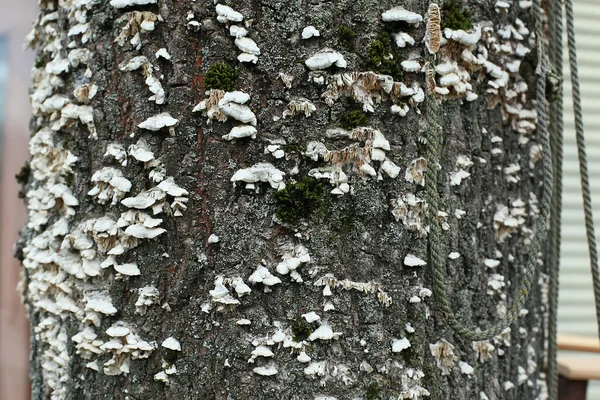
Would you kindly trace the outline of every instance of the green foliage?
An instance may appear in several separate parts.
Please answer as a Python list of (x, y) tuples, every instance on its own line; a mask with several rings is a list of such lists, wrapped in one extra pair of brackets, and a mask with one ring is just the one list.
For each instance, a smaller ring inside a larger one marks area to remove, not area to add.
[(442, 28), (449, 28), (455, 30), (461, 29), (466, 31), (472, 29), (471, 11), (462, 7), (454, 0), (445, 1), (441, 9), (441, 18)]
[(337, 27), (337, 33), (339, 41), (346, 49), (353, 52), (355, 47), (354, 42), (356, 38), (356, 32), (348, 26), (342, 24)]
[(403, 70), (401, 64), (401, 60), (399, 52), (392, 50), (392, 44), (391, 34), (388, 32), (382, 32), (377, 37), (377, 39), (372, 42), (368, 50), (368, 58), (367, 67), (375, 72), (392, 76), (397, 81), (401, 81), (403, 74)]
[(302, 218), (307, 218), (315, 211), (323, 207), (323, 198), (322, 200), (323, 184), (310, 177), (303, 177), (296, 183), (288, 183), (285, 188), (275, 193), (275, 197), (278, 203), (278, 207), (276, 211), (276, 215), (283, 223), (296, 224)]
[(339, 122), (344, 129), (351, 130), (355, 128), (360, 126), (364, 126), (368, 125), (368, 118), (366, 114), (358, 110), (354, 110), (349, 112), (344, 112), (340, 115)]
[(225, 63), (216, 63), (211, 65), (207, 73), (206, 73), (204, 82), (206, 89), (220, 89), (226, 91), (234, 91), (236, 87), (236, 80), (238, 75), (234, 68)]
[(378, 398), (381, 391), (382, 390), (378, 383), (374, 382), (371, 382), (366, 388), (366, 399), (369, 400), (373, 400)]
[(312, 329), (309, 324), (301, 320), (297, 320), (292, 323), (291, 329), (292, 327), (293, 341), (300, 342), (307, 339), (311, 334), (313, 330)]

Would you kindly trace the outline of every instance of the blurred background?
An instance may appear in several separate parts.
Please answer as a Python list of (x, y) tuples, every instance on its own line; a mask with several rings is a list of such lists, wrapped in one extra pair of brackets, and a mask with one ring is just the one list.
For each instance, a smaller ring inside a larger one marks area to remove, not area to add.
[(29, 32), (37, 11), (37, 0), (0, 0), (0, 202), (0, 399), (13, 400), (25, 400), (29, 398), (28, 357), (29, 330), (24, 310), (16, 290), (20, 267), (13, 257), (13, 245), (17, 238), (18, 232), (25, 220), (25, 212), (23, 201), (17, 197), (19, 189), (14, 177), (27, 158), (30, 112), (29, 108), (28, 93), (31, 67), (34, 59), (33, 51), (23, 51), (24, 36)]
[[(37, 0), (0, 0), (0, 91), (0, 399), (25, 400), (29, 399), (28, 362), (29, 332), (24, 310), (16, 290), (20, 266), (13, 258), (13, 245), (26, 217), (23, 202), (17, 196), (19, 189), (14, 177), (27, 158), (29, 113), (28, 92), (31, 65), (34, 59), (33, 52), (23, 50), (24, 37), (28, 33), (37, 8)], [(571, 103), (570, 76), (565, 74), (565, 144), (563, 214), (563, 231), (559, 312), (559, 332), (593, 336), (597, 335), (589, 261), (587, 254), (576, 148)], [(597, 230), (600, 229), (600, 56), (598, 39), (600, 35), (600, 2), (596, 0), (575, 0), (576, 27), (585, 125)], [(588, 400), (600, 400), (600, 384), (593, 382), (590, 387)]]

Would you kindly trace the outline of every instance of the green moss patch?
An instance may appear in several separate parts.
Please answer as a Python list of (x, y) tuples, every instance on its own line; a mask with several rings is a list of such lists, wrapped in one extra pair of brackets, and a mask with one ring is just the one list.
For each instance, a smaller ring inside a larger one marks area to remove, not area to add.
[(288, 183), (284, 189), (275, 193), (275, 197), (279, 206), (276, 211), (276, 215), (283, 223), (294, 224), (298, 223), (300, 219), (310, 217), (312, 213), (322, 208), (324, 204), (322, 197), (323, 189), (323, 184), (319, 182), (315, 179), (310, 177), (302, 177), (297, 183)]
[(455, 0), (445, 1), (442, 6), (441, 13), (441, 20), (442, 28), (449, 28), (455, 30), (461, 29), (466, 31), (472, 29), (471, 11), (461, 6)]
[(339, 25), (337, 29), (337, 33), (340, 44), (350, 51), (354, 51), (355, 47), (354, 42), (357, 36), (355, 31), (351, 28), (345, 25)]
[(347, 130), (351, 130), (357, 127), (361, 126), (365, 126), (369, 123), (367, 115), (363, 112), (359, 110), (355, 110), (348, 112), (343, 112), (340, 116), (339, 120), (340, 126)]
[(300, 342), (307, 339), (311, 335), (313, 331), (310, 325), (302, 320), (298, 320), (293, 322), (291, 328), (292, 328), (293, 340), (297, 342)]
[(400, 55), (398, 51), (392, 49), (392, 40), (391, 33), (387, 32), (382, 32), (377, 37), (370, 45), (368, 50), (368, 54), (367, 68), (372, 70), (378, 73), (392, 76), (397, 81), (402, 80), (403, 72)]
[(236, 80), (238, 75), (235, 69), (225, 63), (216, 63), (211, 65), (208, 71), (205, 75), (205, 79), (204, 81), (206, 89), (218, 89), (226, 91), (234, 91), (236, 88)]

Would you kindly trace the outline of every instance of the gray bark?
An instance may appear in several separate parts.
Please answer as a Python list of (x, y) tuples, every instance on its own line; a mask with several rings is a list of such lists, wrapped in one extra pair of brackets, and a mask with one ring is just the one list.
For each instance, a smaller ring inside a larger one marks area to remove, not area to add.
[[(106, 2), (43, 1), (35, 30), (38, 59), (33, 91), (34, 107), (31, 172), (24, 185), (30, 217), (16, 251), (25, 264), (23, 291), (31, 322), (33, 399), (379, 399), (417, 398), (447, 399), (515, 399), (545, 398), (543, 378), (544, 338), (543, 275), (528, 302), (527, 311), (504, 336), (494, 339), (489, 359), (480, 361), (472, 343), (454, 335), (424, 290), (433, 286), (429, 266), (408, 267), (403, 261), (409, 253), (427, 261), (426, 212), (421, 220), (396, 218), (401, 211), (396, 200), (410, 194), (425, 198), (423, 186), (404, 178), (413, 160), (426, 156), (422, 139), (429, 123), (417, 95), (393, 98), (381, 90), (373, 90), (382, 97), (368, 114), (368, 126), (379, 130), (391, 144), (385, 155), (402, 170), (395, 179), (380, 171), (381, 161), (370, 161), (382, 179), (358, 172), (359, 161), (344, 164), (351, 193), (330, 194), (335, 187), (325, 178), (316, 190), (315, 207), (292, 222), (276, 217), (277, 210), (295, 212), (298, 204), (287, 208), (269, 182), (257, 182), (255, 191), (229, 179), (238, 171), (266, 161), (285, 174), (286, 191), (316, 168), (333, 166), (321, 158), (315, 161), (302, 154), (311, 141), (321, 141), (330, 151), (366, 141), (327, 137), (326, 130), (340, 127), (342, 115), (355, 107), (346, 93), (328, 105), (322, 95), (336, 73), (368, 71), (369, 47), (386, 27), (407, 31), (417, 42), (402, 49), (391, 43), (392, 53), (425, 63), (424, 26), (383, 22), (381, 14), (399, 3), (372, 0), (336, 1), (247, 1), (226, 3), (242, 14), (250, 37), (261, 49), (257, 64), (237, 62), (239, 51), (228, 31), (233, 22), (219, 24), (213, 1), (182, 2), (169, 0), (119, 9)], [(464, 46), (450, 40), (439, 57), (459, 61), (479, 99), (469, 102), (453, 88), (448, 96), (436, 94), (441, 102), (441, 193), (447, 251), (461, 253), (457, 259), (448, 259), (447, 274), (455, 310), (464, 323), (488, 326), (517, 294), (537, 208), (536, 134), (517, 125), (528, 118), (516, 116), (508, 108), (534, 109), (528, 94), (509, 95), (525, 79), (506, 65), (520, 57), (501, 52), (496, 45), (532, 47), (531, 34), (503, 39), (498, 32), (519, 18), (532, 31), (528, 8), (494, 9), (495, 1), (465, 1), (474, 22), (491, 28), (471, 51), (484, 54), (510, 77), (506, 87), (486, 94), (496, 76), (489, 66), (460, 61)], [(205, 98), (207, 72), (222, 61), (238, 71), (236, 89), (251, 95), (248, 105), (257, 117), (257, 138), (222, 140), (238, 122), (231, 118), (223, 123), (191, 110)], [(140, 210), (109, 200), (103, 204), (90, 192), (96, 185), (91, 176), (106, 166), (119, 170), (133, 186), (118, 199), (133, 197), (159, 184), (149, 176), (164, 171), (187, 195), (161, 194), (164, 210), (156, 216), (148, 206)], [(93, 232), (91, 220), (106, 217), (115, 222), (130, 209), (159, 219), (164, 232), (155, 238), (133, 241), (126, 222), (110, 235)], [(115, 42), (127, 21), (118, 18), (133, 10), (162, 15), (154, 30), (140, 33), (141, 47)], [(320, 71), (326, 85), (315, 84), (304, 62), (324, 47), (338, 50), (347, 62), (347, 69), (333, 67)], [(143, 54), (153, 66), (148, 74), (159, 80), (167, 95), (164, 105), (151, 100), (143, 69), (123, 71), (118, 67)], [(172, 136), (167, 128), (154, 132), (137, 125), (164, 111), (179, 121)], [(283, 259), (299, 255), (306, 248), (311, 260), (296, 267), (302, 282), (276, 269)], [(307, 98), (317, 109), (309, 115), (282, 116), (293, 99)], [(443, 339), (454, 346), (453, 353), (441, 358), (450, 371), (445, 375), (429, 347)], [(282, 282), (271, 286), (249, 280), (261, 264)], [(140, 162), (127, 149), (144, 139), (155, 161)], [(158, 297), (140, 314), (138, 289), (157, 287)], [(354, 49), (341, 43), (337, 30), (341, 24), (355, 30)], [(73, 96), (73, 90), (88, 83), (97, 85), (97, 94), (89, 100)], [(105, 152), (115, 142), (127, 150), (127, 166)], [(424, 88), (424, 75), (419, 72), (404, 72), (402, 82)], [(108, 251), (120, 242), (126, 250), (102, 269), (95, 264), (109, 259)], [(427, 1), (404, 1), (404, 8), (426, 16)], [(109, 298), (117, 312), (103, 311), (90, 300), (102, 295)], [(285, 139), (285, 158), (276, 158), (264, 148)], [(69, 104), (91, 106), (94, 125), (77, 120), (90, 109), (68, 110)], [(107, 330), (117, 324), (131, 331), (129, 339), (111, 337)], [(252, 292), (239, 297), (230, 281), (239, 276)], [(128, 277), (116, 272), (129, 262), (137, 265), (141, 274)], [(321, 36), (303, 40), (300, 35), (306, 25), (315, 25)], [(74, 49), (89, 49), (90, 59), (76, 66)], [(154, 350), (127, 348), (127, 342), (157, 342)], [(470, 173), (459, 185), (451, 185), (451, 174), (461, 169)], [(506, 286), (494, 291), (489, 285), (495, 273), (503, 276)], [(313, 334), (330, 326), (336, 338), (315, 339)], [(393, 103), (410, 107), (405, 117), (389, 112)], [(171, 336), (181, 344), (181, 352), (160, 345)], [(411, 347), (392, 353), (394, 341), (407, 338)], [(228, 296), (213, 292), (219, 277), (224, 278)], [(88, 23), (86, 33), (66, 35), (77, 23)], [(264, 345), (274, 354), (270, 357), (251, 355)], [(177, 200), (189, 199), (181, 216), (176, 216)], [(502, 207), (513, 213), (514, 220), (503, 225)], [(475, 368), (472, 375), (461, 373), (460, 360)], [(172, 60), (154, 57), (160, 48), (166, 48)], [(308, 322), (302, 315), (314, 311), (321, 321)], [(475, 165), (457, 165), (458, 156), (467, 156)], [(290, 88), (278, 77), (280, 72), (293, 77)], [(302, 349), (312, 360), (306, 364), (296, 359)], [(63, 159), (70, 153), (78, 158), (72, 165)], [(498, 265), (486, 268), (485, 259), (498, 260)], [(47, 132), (47, 143), (39, 144), (40, 132)], [(68, 70), (59, 66), (71, 54)], [(86, 328), (97, 337), (81, 338)], [(235, 323), (241, 319), (251, 320), (250, 326)], [(68, 192), (78, 201), (69, 205)]]

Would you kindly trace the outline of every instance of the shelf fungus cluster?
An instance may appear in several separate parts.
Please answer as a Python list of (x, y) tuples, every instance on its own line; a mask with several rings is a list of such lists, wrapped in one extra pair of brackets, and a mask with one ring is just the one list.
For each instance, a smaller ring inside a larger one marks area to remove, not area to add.
[[(93, 32), (89, 21), (91, 8), (97, 3), (88, 1), (40, 2), (42, 11), (28, 39), (30, 45), (45, 43), (40, 50), (40, 59), (33, 71), (33, 89), (30, 96), (36, 128), (30, 142), (31, 174), (27, 195), (29, 238), (23, 252), (27, 280), (22, 283), (25, 301), (40, 312), (33, 326), (40, 350), (42, 377), (51, 399), (65, 399), (73, 353), (87, 361), (87, 368), (109, 375), (129, 374), (132, 360), (147, 358), (157, 347), (155, 342), (141, 337), (132, 323), (122, 320), (107, 326), (105, 318), (113, 317), (120, 311), (114, 305), (109, 293), (112, 281), (132, 279), (143, 274), (144, 266), (133, 262), (127, 253), (145, 239), (152, 239), (166, 231), (160, 225), (164, 221), (145, 212), (152, 209), (153, 215), (161, 213), (178, 216), (186, 209), (188, 192), (167, 176), (163, 165), (153, 154), (148, 144), (142, 139), (126, 148), (122, 143), (108, 143), (104, 162), (91, 176), (91, 188), (84, 199), (74, 190), (75, 168), (80, 159), (68, 148), (73, 136), (81, 136), (81, 124), (91, 139), (97, 139), (93, 105), (98, 90), (90, 64), (93, 54), (82, 45), (90, 42)], [(132, 11), (124, 14), (117, 22), (126, 22), (117, 41), (122, 46), (128, 39), (137, 50), (141, 46), (140, 33), (152, 31), (160, 16), (147, 12)], [(121, 71), (142, 70), (148, 86), (153, 95), (150, 99), (159, 105), (165, 102), (165, 93), (159, 80), (154, 77), (155, 69), (146, 57), (138, 56), (121, 65)], [(132, 197), (127, 197), (134, 188), (126, 169), (131, 160), (141, 162), (155, 186)], [(151, 305), (158, 303), (158, 291), (153, 285), (140, 288), (135, 311), (143, 316)], [(140, 128), (155, 131), (165, 128), (172, 129), (179, 121), (163, 112), (140, 123)], [(88, 204), (92, 202), (110, 205), (104, 215), (79, 215), (78, 208), (84, 200)], [(117, 9), (148, 4), (156, 4), (156, 0), (113, 0), (109, 3)], [(78, 331), (74, 334), (66, 330), (67, 322)]]
[(157, 22), (163, 21), (161, 16), (148, 11), (132, 11), (124, 14), (115, 22), (120, 23), (124, 23), (119, 34), (115, 40), (120, 46), (124, 46), (127, 41), (137, 50), (140, 50), (142, 46), (141, 38), (141, 34), (153, 31)]
[(219, 89), (211, 89), (206, 92), (206, 98), (193, 108), (192, 112), (200, 112), (208, 118), (208, 122), (215, 120), (220, 122), (224, 122), (231, 118), (243, 124), (234, 126), (228, 134), (222, 137), (226, 140), (231, 140), (245, 138), (256, 138), (257, 131), (256, 127), (257, 121), (256, 114), (245, 104), (250, 100), (250, 96), (246, 93), (239, 91), (226, 92)]
[[(328, 179), (335, 187), (331, 193), (341, 195), (350, 192), (348, 177), (343, 167), (349, 168), (360, 176), (375, 178), (382, 181), (384, 174), (393, 179), (399, 175), (400, 169), (395, 163), (386, 156), (386, 152), (391, 150), (390, 143), (380, 131), (371, 127), (365, 126), (355, 128), (351, 131), (340, 128), (331, 129), (326, 132), (326, 137), (334, 140), (341, 141), (350, 139), (355, 142), (338, 150), (329, 150), (324, 143), (317, 141), (308, 142), (304, 155), (314, 161), (323, 160), (331, 165), (310, 170), (309, 176), (319, 179)], [(377, 170), (370, 164), (375, 161), (381, 165)], [(360, 142), (365, 143), (362, 147)]]
[(235, 38), (234, 42), (236, 46), (241, 52), (237, 58), (239, 62), (256, 64), (261, 51), (255, 41), (248, 37), (248, 31), (246, 28), (250, 27), (251, 23), (247, 22), (244, 26), (236, 25), (242, 22), (244, 18), (242, 14), (236, 11), (230, 7), (222, 4), (216, 4), (217, 21), (224, 24), (231, 24), (229, 27), (229, 35)]
[(152, 64), (145, 56), (137, 56), (126, 62), (122, 63), (118, 68), (122, 71), (134, 71), (140, 69), (145, 79), (145, 82), (149, 89), (154, 94), (148, 99), (158, 104), (164, 104), (166, 95), (161, 83), (153, 74), (154, 68)]

